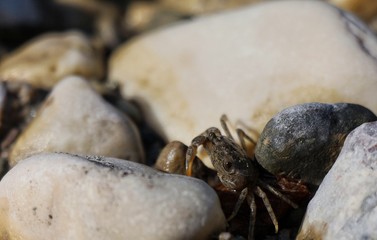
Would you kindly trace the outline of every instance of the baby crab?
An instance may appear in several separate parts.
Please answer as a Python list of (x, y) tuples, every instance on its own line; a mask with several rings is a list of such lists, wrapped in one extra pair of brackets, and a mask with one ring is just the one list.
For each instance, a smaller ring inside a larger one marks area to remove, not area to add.
[(256, 206), (254, 194), (261, 198), (275, 227), (275, 231), (278, 232), (278, 222), (271, 205), (263, 189), (267, 190), (281, 199), (296, 209), (298, 206), (274, 188), (260, 180), (261, 167), (252, 159), (247, 155), (246, 140), (253, 142), (255, 145), (255, 141), (250, 137), (241, 129), (236, 129), (241, 146), (236, 143), (228, 128), (227, 124), (228, 120), (226, 115), (222, 115), (220, 122), (227, 136), (222, 135), (219, 129), (215, 127), (211, 127), (201, 134), (193, 139), (186, 153), (186, 175), (191, 176), (193, 163), (199, 146), (203, 146), (208, 154), (220, 180), (226, 188), (237, 191), (241, 191), (239, 198), (230, 217), (228, 217), (228, 221), (235, 217), (239, 210), (243, 201), (246, 199), (251, 211), (249, 226), (249, 232), (248, 239), (254, 239), (254, 228), (256, 217)]

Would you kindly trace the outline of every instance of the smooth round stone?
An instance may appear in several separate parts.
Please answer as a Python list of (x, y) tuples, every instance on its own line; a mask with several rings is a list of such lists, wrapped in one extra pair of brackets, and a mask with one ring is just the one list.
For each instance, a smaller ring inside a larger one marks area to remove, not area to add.
[(70, 31), (71, 32), (44, 34), (34, 39), (21, 47), (3, 59), (0, 63), (0, 79), (7, 81), (19, 81), (28, 83), (37, 88), (50, 88), (63, 78), (70, 75), (79, 75), (88, 79), (93, 80), (101, 78), (103, 74), (103, 63), (99, 51), (95, 50), (93, 44), (82, 34), (78, 32)]
[(131, 239), (158, 240), (181, 239), (208, 239), (214, 233), (219, 232), (225, 229), (226, 220), (220, 206), (219, 200), (214, 190), (201, 180), (184, 176), (159, 173), (147, 166), (120, 159), (95, 157), (83, 157), (66, 154), (40, 154), (26, 159), (10, 170), (0, 183), (0, 234), (10, 240), (23, 239), (31, 240), (70, 239), (74, 240), (89, 239), (97, 240), (108, 239), (115, 240)]
[(375, 95), (377, 91), (377, 39), (359, 20), (321, 1), (275, 1), (201, 18), (142, 36), (120, 47), (111, 57), (109, 68), (109, 79), (121, 84), (125, 97), (139, 100), (151, 125), (169, 141), (178, 140), (188, 145), (194, 137), (213, 126), (220, 127), (219, 119), (222, 114), (227, 114), (232, 122), (240, 122), (252, 129), (255, 133), (260, 133), (273, 115), (287, 107), (306, 102), (347, 102), (358, 103), (377, 113), (377, 99)]
[(88, 82), (79, 77), (68, 77), (56, 85), (39, 110), (36, 117), (22, 133), (18, 138), (10, 154), (9, 161), (13, 167), (17, 162), (31, 155), (42, 152), (67, 152), (76, 154), (91, 155), (97, 155), (127, 159), (138, 162), (144, 162), (144, 154), (140, 136), (138, 130), (133, 122), (125, 115), (106, 102), (90, 87)]
[(255, 152), (255, 156), (259, 164), (271, 173), (276, 175), (281, 174), (318, 186), (332, 166), (337, 158), (342, 148), (345, 139), (350, 132), (363, 123), (377, 121), (377, 116), (368, 109), (356, 104), (342, 103), (333, 104), (313, 103), (306, 103), (293, 106), (283, 110), (273, 117), (266, 125), (258, 140)]
[(309, 203), (306, 214), (297, 239), (373, 239), (377, 239), (377, 231), (376, 227), (377, 217), (377, 141), (377, 122), (363, 124), (348, 135), (343, 148), (337, 160), (329, 172), (324, 179), (314, 197)]

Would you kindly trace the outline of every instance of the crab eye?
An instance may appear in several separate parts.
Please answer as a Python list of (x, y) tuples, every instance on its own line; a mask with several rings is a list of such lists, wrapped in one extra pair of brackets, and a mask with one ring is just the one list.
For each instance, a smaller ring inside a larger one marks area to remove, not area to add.
[(233, 165), (234, 164), (230, 161), (226, 161), (224, 164), (224, 170), (228, 172), (232, 169)]
[(210, 132), (208, 136), (209, 138), (210, 139), (214, 139), (216, 135), (212, 132), (211, 133)]

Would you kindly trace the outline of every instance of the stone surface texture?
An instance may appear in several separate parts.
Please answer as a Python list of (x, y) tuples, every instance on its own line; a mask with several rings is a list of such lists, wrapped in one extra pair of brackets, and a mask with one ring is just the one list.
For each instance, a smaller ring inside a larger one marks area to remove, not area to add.
[(347, 138), (343, 148), (338, 158), (332, 168), (326, 176), (323, 181), (314, 197), (309, 204), (300, 232), (297, 239), (377, 239), (377, 233), (376, 225), (377, 219), (377, 122), (363, 124), (354, 130)]
[(144, 155), (140, 137), (138, 130), (133, 122), (124, 114), (120, 112), (102, 99), (89, 85), (83, 78), (75, 77), (68, 77), (56, 85), (39, 110), (36, 117), (22, 133), (18, 138), (11, 152), (9, 160), (12, 167), (19, 161), (31, 155), (42, 152), (67, 152), (76, 154), (91, 155), (97, 155), (127, 159), (138, 162), (144, 162)]
[(92, 157), (82, 157), (59, 153), (61, 154), (42, 154), (31, 157), (21, 162), (9, 171), (0, 183), (0, 235), (10, 240), (36, 240), (67, 239), (76, 240), (89, 239), (96, 240), (109, 239), (113, 240), (134, 239), (152, 240), (187, 239), (208, 239), (210, 235), (225, 228), (225, 219), (217, 195), (207, 184), (200, 180), (183, 176), (160, 173), (147, 166), (124, 160), (110, 158)]
[(96, 50), (88, 38), (78, 32), (71, 31), (62, 33), (51, 33), (42, 35), (32, 40), (2, 59), (0, 63), (0, 79), (4, 81), (19, 81), (28, 83), (35, 87), (48, 89), (52, 87), (63, 78), (70, 75), (79, 75), (88, 79), (100, 79), (103, 74), (103, 64), (100, 52)]
[(260, 133), (272, 116), (286, 107), (305, 102), (345, 102), (358, 103), (377, 113), (377, 99), (375, 95), (377, 88), (377, 40), (370, 30), (354, 17), (334, 7), (319, 1), (275, 1), (201, 18), (142, 36), (120, 47), (111, 57), (109, 72), (109, 79), (122, 84), (124, 97), (135, 99), (140, 102), (151, 125), (168, 140), (179, 140), (188, 145), (194, 137), (213, 126), (220, 127), (219, 119), (222, 114), (227, 114), (232, 122), (240, 122), (252, 129), (252, 133)]
[(267, 170), (274, 175), (281, 174), (318, 186), (332, 166), (341, 150), (345, 139), (350, 132), (363, 123), (377, 121), (376, 115), (369, 110), (359, 105), (344, 103), (331, 104), (311, 103), (306, 103), (293, 106), (283, 110), (273, 117), (266, 125), (258, 140), (255, 152), (255, 156), (258, 162)]

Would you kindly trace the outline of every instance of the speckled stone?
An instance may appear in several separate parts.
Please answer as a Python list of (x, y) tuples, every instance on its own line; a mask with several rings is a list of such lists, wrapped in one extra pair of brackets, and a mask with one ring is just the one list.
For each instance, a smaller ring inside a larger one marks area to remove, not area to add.
[(265, 169), (274, 174), (283, 174), (303, 181), (318, 186), (332, 166), (341, 150), (345, 139), (348, 134), (357, 127), (366, 122), (377, 121), (377, 116), (368, 109), (356, 104), (340, 103), (334, 104), (312, 103), (307, 103), (290, 107), (280, 112), (271, 119), (266, 125), (258, 140), (255, 152), (255, 156), (257, 160)]
[(19, 161), (31, 155), (43, 152), (67, 152), (76, 154), (91, 155), (97, 155), (121, 158), (138, 162), (144, 162), (144, 154), (139, 133), (134, 123), (125, 115), (106, 102), (90, 87), (88, 82), (79, 77), (68, 77), (56, 85), (39, 110), (36, 117), (22, 133), (18, 138), (10, 154), (9, 162), (12, 167)]
[(71, 31), (69, 32), (44, 34), (32, 40), (19, 48), (3, 59), (0, 63), (0, 79), (4, 81), (15, 81), (28, 83), (35, 87), (48, 89), (52, 87), (63, 78), (70, 75), (79, 75), (91, 80), (97, 80), (101, 78), (103, 74), (104, 68), (100, 52), (94, 46), (87, 37), (78, 32)]
[(226, 221), (217, 196), (213, 189), (204, 182), (197, 179), (179, 175), (173, 175), (160, 173), (144, 165), (119, 159), (95, 157), (83, 157), (65, 154), (40, 154), (29, 158), (21, 162), (9, 171), (0, 183), (0, 235), (6, 239), (13, 240), (19, 239), (28, 240), (61, 240), (65, 239), (78, 240), (87, 239), (98, 240), (109, 239), (113, 240), (136, 239), (150, 240), (197, 239), (208, 239), (211, 234), (224, 230)]
[(213, 126), (220, 127), (219, 119), (222, 114), (227, 114), (232, 122), (240, 122), (259, 134), (273, 115), (287, 107), (306, 102), (350, 102), (360, 104), (377, 113), (377, 40), (373, 33), (362, 23), (351, 15), (320, 1), (312, 1), (290, 0), (291, 1), (271, 1), (236, 10), (203, 17), (138, 37), (120, 47), (111, 57), (109, 68), (109, 79), (121, 84), (124, 96), (139, 101), (150, 124), (169, 141), (178, 140), (188, 145), (194, 137)]
[(298, 240), (309, 239), (321, 239), (325, 240), (336, 239), (377, 239), (377, 233), (376, 224), (377, 218), (377, 122), (363, 124), (348, 135), (342, 150), (334, 165), (324, 179), (313, 199), (309, 203), (306, 214), (301, 229), (297, 238)]

